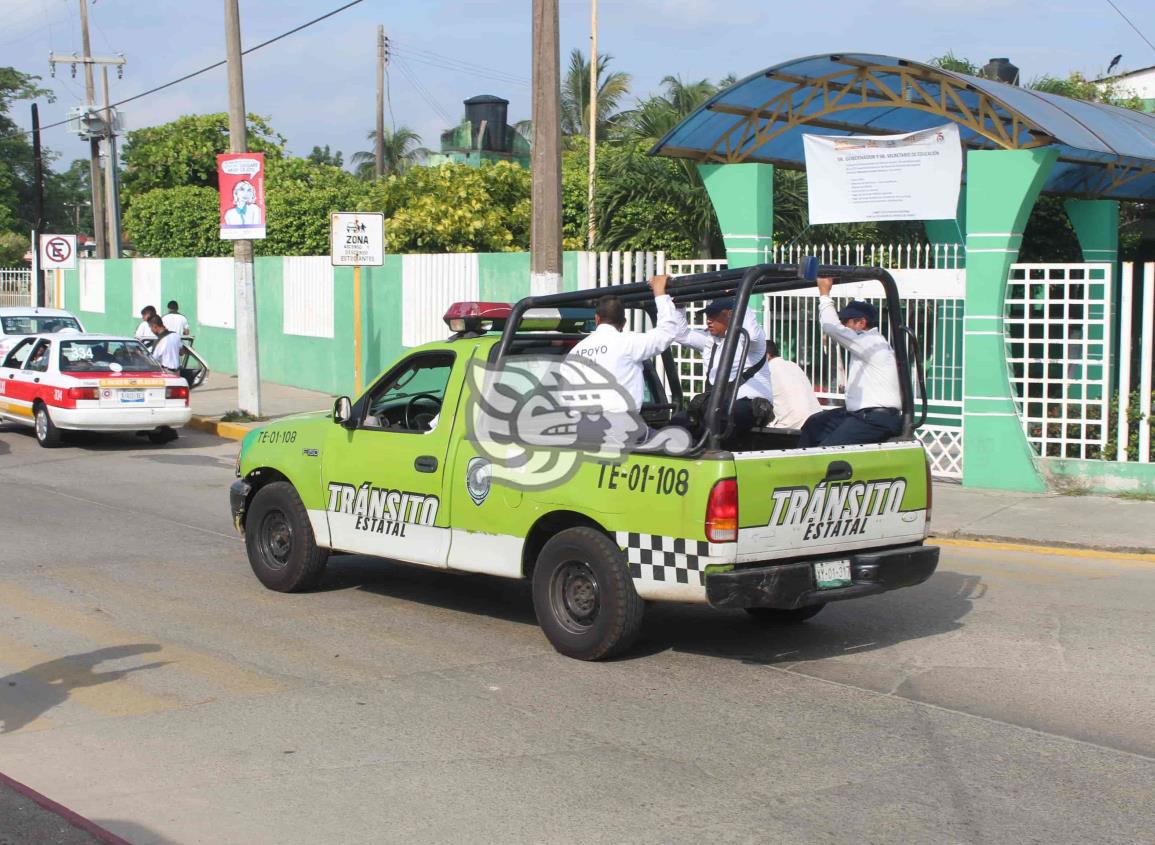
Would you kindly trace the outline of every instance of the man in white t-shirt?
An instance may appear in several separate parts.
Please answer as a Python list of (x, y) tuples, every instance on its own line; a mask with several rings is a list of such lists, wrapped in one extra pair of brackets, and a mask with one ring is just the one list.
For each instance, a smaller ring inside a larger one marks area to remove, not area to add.
[(141, 311), (142, 322), (138, 326), (135, 332), (134, 337), (139, 340), (151, 340), (155, 336), (150, 325), (150, 319), (157, 314), (156, 308), (151, 305), (146, 305)]
[(156, 338), (152, 351), (152, 357), (157, 360), (164, 369), (174, 374), (179, 374), (181, 343), (180, 336), (168, 329), (159, 316), (154, 315), (150, 321), (150, 326)]
[(188, 320), (183, 315), (179, 313), (179, 305), (177, 301), (173, 300), (168, 302), (167, 306), (168, 312), (162, 318), (164, 324), (168, 330), (176, 334), (178, 338), (186, 336), (190, 333)]
[(808, 418), (822, 410), (809, 378), (799, 365), (780, 356), (780, 351), (775, 341), (766, 340), (767, 356), (773, 393), (774, 419), (774, 427), (800, 429)]

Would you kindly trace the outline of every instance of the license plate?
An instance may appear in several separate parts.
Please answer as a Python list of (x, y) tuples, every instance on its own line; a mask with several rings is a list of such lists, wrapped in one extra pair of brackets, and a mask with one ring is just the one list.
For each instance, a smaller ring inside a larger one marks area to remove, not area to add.
[(830, 589), (851, 586), (851, 572), (849, 560), (836, 560), (814, 563), (814, 573), (818, 589)]
[(141, 389), (137, 389), (127, 390), (123, 389), (118, 392), (118, 399), (121, 404), (141, 404), (145, 402), (145, 390)]

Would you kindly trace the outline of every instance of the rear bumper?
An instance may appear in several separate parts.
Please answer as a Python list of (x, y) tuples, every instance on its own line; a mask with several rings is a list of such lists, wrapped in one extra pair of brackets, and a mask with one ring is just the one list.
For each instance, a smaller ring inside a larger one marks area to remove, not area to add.
[(242, 479), (236, 479), (230, 487), (230, 506), (233, 517), (234, 526), (238, 533), (244, 535), (244, 522), (247, 504), (252, 486)]
[(66, 409), (53, 407), (48, 410), (57, 428), (72, 430), (103, 431), (130, 431), (151, 429), (162, 426), (181, 427), (189, 422), (192, 412), (188, 406), (139, 408), (100, 408)]
[(814, 576), (813, 564), (823, 559), (817, 559), (709, 574), (705, 578), (707, 598), (711, 605), (721, 608), (761, 607), (791, 609), (828, 602), (858, 598), (923, 583), (934, 573), (938, 563), (940, 549), (934, 546), (916, 545), (878, 551), (836, 556), (824, 559), (850, 559), (852, 584), (846, 587), (818, 590)]

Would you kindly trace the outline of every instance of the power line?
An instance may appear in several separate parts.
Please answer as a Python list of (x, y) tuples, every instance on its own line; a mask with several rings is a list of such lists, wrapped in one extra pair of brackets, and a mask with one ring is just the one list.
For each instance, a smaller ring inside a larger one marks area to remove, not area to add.
[(394, 63), (413, 86), (421, 98), (448, 124), (452, 124), (453, 120), (445, 109), (438, 103), (436, 99), (425, 87), (420, 81), (406, 66), (404, 62), (397, 60)]
[(407, 51), (395, 51), (405, 56), (409, 61), (453, 72), (475, 77), (480, 77), (507, 84), (522, 87), (529, 87), (529, 82), (490, 71), (479, 70), (474, 68), (446, 64), (440, 61), (432, 60), (419, 56), (415, 56)]
[[(353, 0), (329, 12), (243, 51), (242, 56), (263, 48), (314, 25), (351, 7), (360, 4), (364, 0)], [(226, 64), (228, 60), (222, 60), (143, 92), (110, 104), (110, 109), (148, 96), (213, 70)], [(67, 119), (40, 127), (42, 132), (68, 123)], [(4, 136), (0, 136), (0, 140), (30, 134), (30, 131), (20, 131)]]
[(438, 63), (455, 69), (459, 69), (513, 83), (529, 85), (531, 81), (524, 77), (480, 65), (457, 58), (444, 56), (408, 43), (403, 40), (399, 42), (395, 39), (391, 39), (392, 44), (401, 44), (402, 51), (410, 54), (410, 58), (416, 61), (419, 56), (428, 64)]
[(1119, 8), (1112, 0), (1105, 0), (1118, 14), (1139, 36), (1148, 46), (1155, 50), (1155, 45), (1139, 29)]

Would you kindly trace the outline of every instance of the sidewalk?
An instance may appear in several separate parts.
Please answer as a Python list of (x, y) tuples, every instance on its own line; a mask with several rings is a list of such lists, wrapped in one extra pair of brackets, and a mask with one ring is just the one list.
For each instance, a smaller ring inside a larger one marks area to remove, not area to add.
[[(931, 532), (937, 538), (952, 538), (1155, 554), (1155, 503), (1092, 495), (1030, 494), (965, 488), (955, 483), (935, 482)], [(194, 417), (190, 426), (236, 440), (260, 424), (220, 423), (220, 416), (237, 407), (236, 377), (212, 373), (205, 385), (190, 394)], [(301, 412), (331, 409), (334, 397), (324, 393), (262, 383), (262, 410), (267, 417), (275, 418)]]

